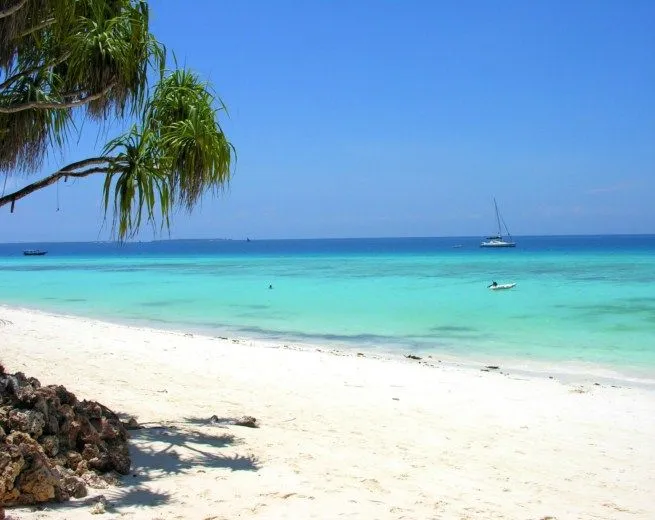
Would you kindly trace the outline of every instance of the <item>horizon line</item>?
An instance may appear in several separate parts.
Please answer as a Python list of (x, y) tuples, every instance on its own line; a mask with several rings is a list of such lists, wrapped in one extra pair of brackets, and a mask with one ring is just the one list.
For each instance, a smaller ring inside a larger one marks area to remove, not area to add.
[[(416, 239), (479, 239), (484, 237), (476, 235), (447, 235), (443, 236), (369, 236), (347, 237), (313, 237), (295, 238), (291, 237), (283, 238), (254, 238), (250, 237), (238, 238), (215, 237), (209, 238), (177, 238), (142, 240), (127, 240), (123, 241), (115, 240), (74, 240), (54, 241), (50, 240), (9, 242), (0, 242), (0, 245), (29, 244), (62, 244), (69, 243), (73, 244), (82, 243), (115, 244), (130, 244), (163, 242), (184, 241), (231, 241), (235, 242), (260, 241), (288, 241), (295, 240), (299, 241), (308, 240), (363, 240)], [(623, 236), (638, 237), (655, 237), (655, 233), (617, 233), (601, 234), (597, 233), (587, 234), (573, 233), (571, 234), (550, 234), (528, 235), (511, 235), (515, 238), (576, 237), (619, 237)]]

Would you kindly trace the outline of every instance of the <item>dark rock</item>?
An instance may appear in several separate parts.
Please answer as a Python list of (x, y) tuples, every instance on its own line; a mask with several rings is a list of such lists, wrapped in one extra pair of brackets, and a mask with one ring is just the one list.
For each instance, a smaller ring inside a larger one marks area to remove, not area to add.
[(43, 432), (43, 428), (45, 425), (45, 420), (42, 413), (34, 410), (25, 410), (11, 409), (7, 415), (8, 419), (9, 431), (19, 431), (27, 433), (36, 438), (40, 437)]
[(421, 360), (422, 358), (418, 356), (411, 354), (407, 354), (409, 355), (405, 355), (406, 358), (416, 360)]
[[(25, 432), (17, 431), (9, 434), (5, 441), (7, 450), (12, 458), (5, 467), (2, 473), (4, 482), (0, 486), (0, 490), (4, 489), (4, 493), (0, 495), (0, 502), (6, 505), (26, 505), (53, 500), (62, 495), (62, 489), (57, 473), (38, 443)], [(12, 481), (11, 476), (15, 476)]]
[(88, 471), (83, 473), (80, 477), (86, 486), (97, 489), (106, 489), (109, 485), (106, 480), (93, 471)]
[(87, 490), (85, 481), (81, 478), (73, 474), (67, 474), (62, 477), (62, 485), (68, 495), (75, 498), (84, 498), (87, 494)]
[(13, 445), (3, 445), (3, 449), (0, 453), (0, 504), (4, 504), (10, 500), (14, 499), (20, 494), (14, 487), (14, 483), (24, 467), (25, 463), (19, 448)]
[(257, 420), (255, 417), (249, 416), (244, 416), (234, 421), (234, 425), (247, 427), (254, 428), (258, 428)]
[(131, 463), (127, 443), (128, 433), (116, 414), (101, 404), (94, 401), (80, 401), (62, 386), (41, 386), (38, 380), (26, 377), (23, 373), (9, 374), (0, 371), (0, 505), (27, 505), (54, 500), (61, 501), (73, 497), (79, 498), (85, 496), (87, 483), (96, 481), (90, 476), (89, 469), (101, 472), (128, 474)]
[(77, 470), (78, 466), (82, 461), (82, 456), (79, 452), (75, 451), (68, 451), (66, 454), (66, 460), (65, 467), (75, 471)]
[(501, 367), (493, 365), (489, 365), (484, 368), (486, 368), (490, 370), (497, 370)]
[(133, 430), (140, 429), (142, 428), (134, 417), (130, 417), (127, 421), (122, 421), (122, 423), (123, 427), (127, 430)]
[(131, 461), (127, 444), (123, 444), (124, 448), (116, 446), (115, 448), (109, 451), (109, 457), (111, 471), (112, 470), (122, 475), (127, 475), (130, 471)]
[(88, 461), (99, 458), (101, 454), (98, 446), (94, 444), (89, 443), (85, 445), (81, 454), (84, 460)]
[(52, 458), (56, 456), (59, 452), (59, 438), (53, 435), (47, 435), (49, 436), (44, 436), (40, 439), (40, 443), (44, 450), (47, 455)]

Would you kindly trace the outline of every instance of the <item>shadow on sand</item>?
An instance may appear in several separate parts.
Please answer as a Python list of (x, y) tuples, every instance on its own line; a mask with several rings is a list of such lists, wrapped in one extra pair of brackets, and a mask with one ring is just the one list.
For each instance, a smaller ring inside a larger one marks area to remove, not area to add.
[[(133, 473), (139, 477), (143, 474), (150, 475), (155, 478), (159, 475), (192, 471), (210, 468), (225, 468), (234, 471), (254, 471), (260, 468), (255, 457), (238, 455), (228, 456), (217, 451), (222, 448), (240, 444), (235, 436), (223, 429), (213, 427), (205, 420), (190, 418), (181, 423), (160, 427), (151, 427), (133, 431), (130, 445)], [(201, 430), (195, 428), (199, 426), (207, 426)], [(212, 430), (218, 430), (215, 434)]]
[[(241, 444), (239, 439), (225, 428), (211, 424), (208, 420), (193, 418), (186, 418), (182, 421), (169, 424), (146, 425), (141, 429), (131, 430), (129, 446), (132, 463), (130, 474), (122, 477), (120, 487), (113, 487), (103, 490), (88, 489), (92, 497), (61, 503), (49, 503), (29, 508), (33, 511), (62, 511), (80, 508), (91, 508), (99, 502), (105, 503), (108, 511), (121, 513), (122, 508), (134, 507), (145, 508), (167, 504), (171, 501), (172, 495), (168, 491), (156, 489), (155, 481), (170, 475), (203, 472), (213, 468), (220, 468), (232, 471), (257, 471), (260, 467), (256, 457), (221, 453), (222, 449)], [(6, 511), (9, 518), (20, 517), (20, 509)]]

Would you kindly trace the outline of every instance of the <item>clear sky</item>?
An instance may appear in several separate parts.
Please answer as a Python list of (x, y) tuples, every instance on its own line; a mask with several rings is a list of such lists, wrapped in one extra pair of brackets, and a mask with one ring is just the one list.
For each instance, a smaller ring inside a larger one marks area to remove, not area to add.
[[(222, 124), (239, 155), (230, 189), (216, 198), (207, 197), (193, 215), (177, 214), (171, 230), (171, 238), (274, 238), (485, 235), (495, 230), (492, 196), (496, 197), (512, 234), (655, 233), (655, 2), (651, 0), (459, 0), (455, 1), (411, 0), (251, 0), (235, 2), (152, 0), (152, 31), (178, 59), (211, 81), (231, 112)], [(60, 185), (58, 212), (55, 186), (18, 202), (15, 214), (0, 208), (0, 241), (103, 240), (111, 237), (101, 209), (101, 178)], [(79, 142), (73, 142), (63, 157), (53, 154), (43, 175), (60, 165), (95, 154), (107, 138), (88, 123)], [(166, 238), (147, 229), (140, 239)], [(7, 191), (26, 181), (12, 176)]]

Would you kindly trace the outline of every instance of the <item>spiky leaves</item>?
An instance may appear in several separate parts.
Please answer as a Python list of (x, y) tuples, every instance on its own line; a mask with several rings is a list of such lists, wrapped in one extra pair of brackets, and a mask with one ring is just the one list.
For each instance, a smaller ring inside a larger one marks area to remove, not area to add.
[[(148, 6), (144, 0), (0, 0), (0, 174), (21, 170), (31, 173), (39, 167), (49, 147), (61, 147), (69, 133), (78, 132), (72, 124), (74, 111), (101, 122), (113, 116), (120, 119), (129, 115), (139, 121), (127, 134), (108, 143), (102, 157), (76, 162), (43, 179), (0, 197), (0, 207), (11, 203), (12, 212), (16, 201), (65, 177), (85, 177), (92, 174), (107, 173), (104, 189), (105, 209), (114, 213), (114, 230), (120, 240), (132, 236), (146, 222), (154, 224), (161, 219), (162, 227), (168, 227), (172, 210), (179, 207), (191, 210), (205, 192), (219, 190), (229, 182), (234, 150), (224, 136), (216, 114), (225, 107), (194, 74), (180, 69), (164, 77), (164, 49), (149, 32)], [(159, 74), (159, 84), (150, 92), (147, 84), (149, 70)]]
[(114, 229), (120, 239), (131, 236), (140, 228), (144, 214), (147, 221), (154, 224), (156, 207), (160, 208), (167, 225), (170, 206), (169, 201), (169, 191), (165, 174), (159, 168), (159, 151), (156, 142), (156, 136), (147, 130), (139, 129), (135, 125), (128, 133), (109, 142), (105, 148), (105, 153), (116, 157), (105, 179), (103, 190), (105, 210), (109, 210), (113, 199)]
[[(76, 30), (70, 32), (64, 40), (64, 48), (68, 49), (70, 57), (65, 63), (63, 90), (79, 97), (92, 96), (110, 87), (112, 93), (90, 101), (87, 108), (90, 115), (100, 119), (106, 117), (112, 110), (117, 116), (122, 117), (127, 107), (141, 107), (147, 87), (147, 74), (149, 66), (163, 67), (164, 59), (164, 51), (148, 30), (148, 8), (145, 2), (116, 2), (124, 4), (119, 10), (107, 9), (106, 5), (98, 6), (93, 3), (89, 6), (91, 17), (79, 16)], [(113, 2), (102, 2), (109, 5)]]
[(113, 199), (114, 230), (120, 239), (133, 236), (139, 229), (143, 221), (154, 224), (160, 219), (162, 227), (168, 228), (172, 211), (177, 207), (192, 209), (198, 202), (203, 193), (222, 189), (229, 183), (234, 150), (221, 129), (214, 106), (218, 102), (221, 111), (225, 108), (213, 95), (206, 84), (200, 82), (196, 75), (186, 70), (176, 70), (164, 78), (155, 89), (150, 102), (144, 113), (140, 127), (134, 126), (129, 133), (110, 142), (105, 149), (105, 154), (116, 157), (112, 172), (107, 176), (104, 186), (105, 209), (109, 210)]
[(176, 202), (190, 210), (197, 202), (200, 196), (208, 189), (220, 189), (229, 182), (230, 167), (234, 151), (232, 146), (227, 140), (216, 117), (218, 111), (225, 111), (223, 103), (212, 94), (207, 84), (201, 82), (196, 74), (184, 69), (178, 69), (161, 81), (155, 90), (148, 111), (146, 124), (159, 134), (162, 146), (166, 151), (166, 167), (170, 174), (170, 187)]
[[(0, 171), (10, 171), (15, 168), (25, 171), (32, 171), (40, 166), (46, 153), (48, 144), (63, 144), (66, 133), (66, 127), (70, 120), (70, 110), (28, 110), (10, 114), (0, 114)], [(43, 83), (55, 81), (47, 71), (37, 71), (31, 75), (19, 78), (7, 89), (0, 93), (0, 102), (3, 106), (10, 105), (18, 105), (30, 103), (45, 103), (54, 101), (47, 90), (43, 90)]]
[(152, 64), (161, 71), (164, 61), (164, 49), (148, 31), (148, 6), (143, 0), (30, 0), (11, 15), (0, 19), (0, 80), (0, 171), (22, 170), (31, 171), (40, 165), (49, 144), (61, 145), (71, 125), (71, 109), (82, 106), (92, 118), (101, 121), (111, 114), (121, 118), (129, 108), (142, 108), (147, 90), (147, 71)]

